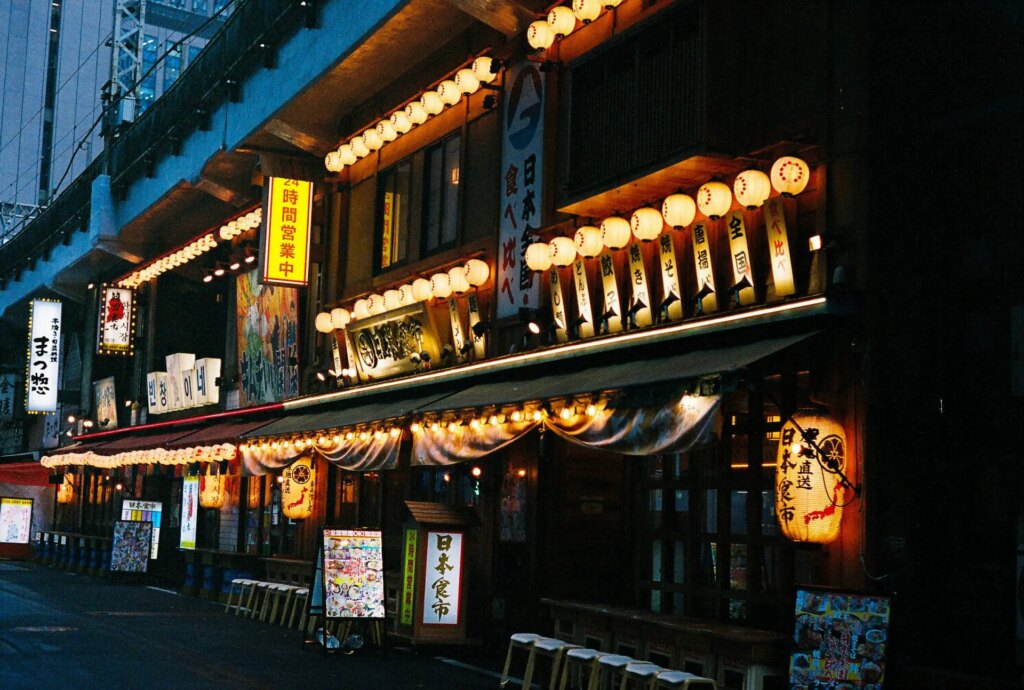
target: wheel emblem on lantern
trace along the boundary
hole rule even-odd
[[[306,465],[301,464],[296,466],[292,469],[291,480],[298,484],[304,484],[308,482],[310,478],[310,468]]]

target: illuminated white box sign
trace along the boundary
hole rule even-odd
[[[215,382],[219,379],[221,368],[221,360],[217,358],[206,358],[196,359],[194,354],[184,353],[177,353],[166,357],[167,372],[150,372],[147,376],[147,394],[150,414],[161,414],[199,406],[219,403],[219,387]]]
[[[26,411],[30,413],[52,413],[57,411],[57,395],[60,361],[60,345],[62,310],[62,303],[54,300],[36,299],[31,302],[30,311],[28,352],[26,376]]]
[[[162,511],[162,503],[155,501],[142,501],[125,499],[123,503],[121,519],[132,521],[144,521],[152,523],[152,535],[150,559],[156,559],[158,555],[159,541]]]
[[[427,539],[422,616],[422,624],[427,625],[459,625],[460,610],[462,551],[462,532],[427,532]]]
[[[216,383],[221,374],[221,360],[217,358],[202,358],[195,361],[197,404],[202,405],[219,403],[219,387]]]

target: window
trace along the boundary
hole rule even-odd
[[[139,89],[139,113],[144,112],[156,98],[157,82],[155,71],[142,79]],[[146,75],[155,64],[157,59],[157,53],[158,41],[156,36],[146,34],[144,38],[142,56],[142,74]]]
[[[222,9],[228,5],[231,4],[232,0],[214,0],[213,7],[213,13],[219,12]]]
[[[188,51],[188,64],[191,65],[196,59],[202,50],[202,46],[189,46]]]
[[[163,90],[165,91],[176,81],[180,74],[181,68],[181,47],[178,46],[168,52],[164,60],[164,79]]]
[[[377,244],[378,270],[385,270],[407,260],[408,241],[410,230],[412,202],[412,162],[405,160],[381,174],[378,223]]]
[[[458,192],[459,188],[461,140],[459,136],[453,136],[427,149],[425,169],[425,181],[423,254],[427,255],[436,251],[453,245],[456,241],[458,221]]]

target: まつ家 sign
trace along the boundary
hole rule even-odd
[[[30,311],[28,354],[26,376],[26,411],[30,413],[51,413],[57,411],[57,400],[61,355],[60,346],[62,315],[62,303],[56,300],[36,299],[31,302]]]

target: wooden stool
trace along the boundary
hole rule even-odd
[[[524,689],[530,689],[536,660],[538,654],[550,657],[553,661],[549,683],[550,690],[555,690],[558,679],[558,674],[563,656],[567,650],[578,648],[577,645],[554,638],[542,637],[534,641],[528,659],[522,685]]]
[[[261,610],[260,620],[273,624],[276,619],[279,608],[281,603],[282,597],[287,597],[296,588],[290,585],[278,583],[271,583],[267,588],[266,594],[264,598]]]
[[[640,681],[640,687],[650,690],[654,690],[656,681],[658,674],[666,670],[659,666],[650,662],[641,661],[627,664],[625,668],[619,690],[627,690],[631,681]]]
[[[533,660],[533,644],[536,640],[541,639],[542,635],[530,633],[516,633],[511,636],[505,662],[503,671],[500,682],[500,687],[504,687],[507,685],[513,650],[517,649],[529,650],[529,659]]]
[[[247,605],[247,612],[250,619],[256,618],[267,596],[267,590],[273,583],[261,581],[256,581],[250,593]]]
[[[248,601],[258,581],[245,578],[238,578],[231,581],[225,608],[225,613],[234,607],[236,617],[243,609],[243,600]],[[232,596],[236,590],[237,586],[237,596],[233,605],[232,602]]]
[[[607,654],[600,657],[598,660],[597,672],[592,681],[590,687],[596,689],[601,687],[602,678],[607,677],[609,681],[609,687],[615,688],[616,677],[623,674],[627,665],[637,661],[631,657],[623,655],[611,654]]]
[[[567,684],[571,682],[574,665],[579,672],[580,686],[573,683],[571,687],[583,688],[583,668],[587,669],[586,677],[587,681],[586,688],[592,690],[596,689],[596,682],[598,659],[607,653],[583,647],[567,650],[562,668],[559,690],[566,690]]]
[[[305,613],[309,592],[308,588],[301,587],[295,589],[290,602],[290,609],[286,609],[285,615],[282,619],[282,624],[286,624],[290,628],[296,628],[296,623],[295,619],[298,608],[301,604],[303,613]]]
[[[717,684],[713,680],[685,672],[673,670],[663,671],[657,676],[654,688],[669,688],[673,690],[688,690],[692,688],[699,689],[717,690]]]

